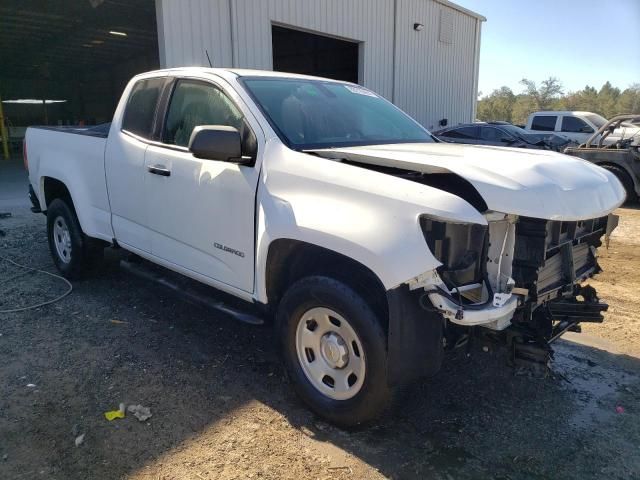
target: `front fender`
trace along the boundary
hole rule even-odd
[[[269,245],[272,241],[282,238],[304,241],[337,252],[364,265],[373,271],[387,291],[427,271],[437,268],[441,264],[429,251],[419,224],[419,217],[424,214],[451,222],[487,224],[485,218],[463,199],[441,190],[364,168],[289,150],[280,144],[274,142],[267,145],[260,184],[258,189],[257,214],[256,296],[259,301],[266,302],[265,268]]]

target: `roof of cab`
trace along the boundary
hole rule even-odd
[[[226,68],[194,67],[179,67],[157,70],[141,73],[135,77],[146,77],[163,74],[201,74],[211,74],[223,77],[245,77],[249,76],[254,77],[292,78],[327,81],[346,83],[351,83],[342,81],[321,77],[291,73],[266,70],[248,69]]]
[[[591,115],[592,113],[593,112],[581,111],[556,111],[548,110],[546,111],[538,111],[531,114],[532,115],[573,115],[578,116]]]

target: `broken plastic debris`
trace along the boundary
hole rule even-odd
[[[113,319],[109,321],[113,324],[127,324],[128,322],[115,319]]]
[[[118,410],[108,411],[104,413],[105,418],[109,421],[111,421],[117,418],[125,418],[125,405],[124,403],[120,403],[119,408]]]
[[[30,383],[26,385],[29,388],[35,388],[36,386],[36,384]]]
[[[138,420],[142,422],[147,420],[151,418],[152,414],[149,407],[145,407],[141,405],[129,405],[127,409],[128,412],[133,414]]]
[[[85,434],[81,434],[75,438],[75,445],[76,447],[80,446],[83,442],[84,440]]]

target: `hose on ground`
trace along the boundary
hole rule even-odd
[[[0,313],[15,313],[38,308],[58,302],[67,296],[72,292],[73,288],[72,284],[65,278],[59,275],[35,268],[29,267],[21,264],[1,255],[0,256],[0,260],[3,260],[19,268],[26,270],[26,272],[14,276],[6,280],[11,280],[31,272],[41,273],[63,281],[68,287],[67,291],[53,299],[36,304],[12,309],[0,309]],[[0,283],[5,283],[4,281]]]

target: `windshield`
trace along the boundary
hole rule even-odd
[[[585,116],[592,124],[596,126],[596,129],[599,129],[607,123],[607,120],[603,117],[599,115],[595,114],[587,114],[589,115],[585,115]]]
[[[257,103],[281,139],[292,148],[301,150],[376,144],[430,142],[434,141],[429,132],[396,107],[376,94],[360,86],[329,81],[285,78],[253,77],[243,77],[241,81]]]

